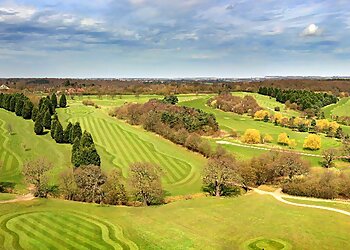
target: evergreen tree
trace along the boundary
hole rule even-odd
[[[87,147],[89,147],[93,145],[94,143],[93,139],[90,133],[86,131],[85,130],[81,138],[80,145],[82,148]]]
[[[55,139],[54,135],[56,126],[58,119],[57,113],[56,115],[55,113],[51,121],[51,130],[50,132],[52,139]]]
[[[15,112],[17,116],[22,116],[24,103],[23,99],[21,97],[17,98],[17,99],[15,107]]]
[[[54,138],[57,143],[63,143],[64,141],[64,137],[63,128],[60,122],[59,123],[59,119],[58,121],[57,119],[55,127]]]
[[[16,100],[17,99],[13,96],[10,96],[8,100],[8,109],[6,109],[12,112],[15,112]]]
[[[69,122],[65,130],[64,131],[64,142],[67,143],[73,143],[70,140],[71,130],[72,132],[73,124],[70,122]]]
[[[44,114],[43,119],[43,123],[42,121],[43,126],[47,129],[51,129],[51,115],[48,109]]]
[[[80,165],[91,165],[100,166],[101,162],[100,157],[94,145],[91,145],[93,146],[80,148],[80,154],[81,152],[80,159]]]
[[[56,94],[54,92],[51,97],[51,102],[54,109],[56,108],[58,103]]]
[[[30,100],[26,100],[23,108],[22,115],[24,119],[31,119],[32,115],[33,106],[34,106],[32,102]]]
[[[80,147],[80,140],[79,138],[75,138],[72,149],[71,161],[74,166],[77,167],[81,165],[81,161],[80,156],[81,156]]]
[[[32,111],[32,117],[31,117],[33,121],[35,121],[39,111],[37,107],[34,107]]]
[[[59,105],[61,108],[65,108],[67,104],[67,102],[65,94],[62,94],[60,98]]]
[[[80,126],[80,123],[78,122],[76,123],[75,123],[71,131],[70,140],[72,142],[74,142],[77,137],[80,140],[82,136],[82,130]]]
[[[40,115],[39,116],[38,115],[34,125],[34,132],[38,135],[39,135],[43,134],[44,128],[42,124],[42,119]]]

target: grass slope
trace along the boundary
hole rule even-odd
[[[108,207],[57,200],[39,200],[14,204],[0,204],[0,247],[12,249],[34,249],[33,244],[44,249],[50,247],[54,249],[70,248],[83,249],[109,249],[110,245],[132,249],[138,247],[142,249],[246,249],[246,243],[258,238],[267,242],[272,239],[284,242],[294,249],[346,249],[350,248],[348,237],[350,226],[350,218],[344,215],[315,209],[290,206],[282,203],[269,196],[264,196],[253,193],[239,197],[221,199],[213,198],[202,198],[194,200],[181,201],[158,207],[135,208],[127,207]]]
[[[41,157],[45,157],[54,164],[55,168],[52,172],[52,180],[54,181],[59,173],[70,165],[70,159],[71,145],[62,145],[55,143],[50,136],[50,134],[39,136],[35,135],[33,129],[34,123],[30,120],[25,120],[22,118],[17,116],[13,113],[0,109],[0,159],[3,164],[0,170],[0,182],[10,182],[18,184],[17,189],[23,189],[24,187],[21,172],[23,163],[27,162],[27,161]],[[11,136],[7,129],[9,125],[12,127],[13,133]]]
[[[200,191],[201,180],[200,179],[200,172],[206,160],[202,156],[195,154],[156,135],[145,131],[141,128],[131,126],[123,122],[109,116],[102,110],[84,106],[78,103],[72,103],[68,109],[62,110],[58,110],[59,116],[62,121],[80,122],[82,128],[91,132],[102,158],[102,169],[109,170],[117,167],[122,170],[124,176],[128,175],[128,168],[131,163],[140,162],[149,162],[157,164],[163,169],[163,179],[167,189],[172,194],[180,194],[191,193]]]
[[[348,98],[342,98],[338,103],[329,105],[325,107],[322,109],[325,114],[326,117],[330,119],[331,115],[342,116],[349,116],[350,101],[350,97],[346,97]]]

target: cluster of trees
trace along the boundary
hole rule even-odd
[[[24,164],[23,171],[26,181],[34,186],[34,192],[35,196],[45,198],[49,195],[60,197],[69,200],[94,203],[116,205],[154,205],[163,203],[165,194],[161,180],[161,171],[158,166],[148,163],[135,163],[130,166],[130,172],[126,181],[119,171],[115,170],[107,174],[103,172],[99,166],[91,165],[86,165],[76,168],[67,170],[61,173],[58,186],[53,186],[49,184],[49,176],[50,172],[53,168],[53,164],[45,159],[41,158]]]
[[[241,141],[248,144],[252,144],[269,143],[273,141],[273,137],[271,135],[267,134],[263,136],[261,135],[259,130],[253,129],[247,129],[241,138]],[[303,148],[311,150],[317,150],[321,148],[321,137],[315,134],[309,134],[305,140],[304,141]],[[277,139],[277,143],[284,146],[289,146],[290,148],[294,148],[298,145],[297,144],[296,140],[289,137],[287,133],[280,133]]]
[[[313,197],[318,198],[330,199],[339,198],[350,198],[350,174],[345,172],[340,173],[332,170],[328,170],[321,173],[313,173],[308,175],[301,178],[296,178],[282,185],[282,191],[288,194],[292,195]]]
[[[25,119],[32,119],[34,122],[34,132],[38,135],[44,134],[44,129],[50,130],[51,136],[57,143],[68,143],[73,144],[72,155],[72,163],[77,167],[83,165],[87,165],[91,164],[99,166],[101,162],[99,154],[98,154],[91,135],[86,130],[83,135],[79,122],[74,124],[74,125],[70,122],[64,130],[55,111],[57,107],[65,108],[68,103],[64,94],[60,97],[59,104],[58,102],[56,94],[52,93],[51,97],[42,97],[36,107],[31,100],[22,94],[6,94],[0,93],[0,107],[16,113],[16,115],[21,116]]]
[[[126,119],[130,124],[137,125],[142,125],[144,129],[154,132],[175,143],[184,146],[193,151],[201,153],[207,157],[211,154],[211,150],[209,142],[201,137],[202,134],[210,135],[218,131],[218,123],[217,123],[214,115],[206,113],[197,109],[179,106],[173,104],[169,104],[165,99],[161,101],[151,100],[144,104],[129,104],[116,109],[111,115],[121,119]],[[171,103],[175,103],[172,100]]]
[[[203,171],[203,189],[212,195],[217,196],[230,195],[239,193],[239,188],[242,187],[247,190],[250,187],[266,184],[273,184],[282,183],[292,180],[298,176],[306,175],[310,169],[309,165],[306,161],[302,160],[300,156],[294,153],[271,151],[263,154],[257,157],[252,158],[249,162],[238,162],[235,158],[220,147],[218,147],[215,153],[210,157],[207,165]]]
[[[209,106],[220,109],[227,112],[233,112],[241,115],[243,114],[247,114],[252,115],[257,111],[262,109],[258,104],[254,98],[254,97],[247,95],[243,97],[244,98],[238,96],[234,96],[233,97],[231,93],[224,93],[209,99],[207,103]]]
[[[286,103],[288,100],[291,104],[295,103],[297,108],[298,109],[303,111],[309,109],[319,110],[323,107],[338,102],[338,98],[332,94],[322,93],[312,92],[314,91],[292,89],[284,90],[279,88],[267,87],[260,87],[258,91],[259,94],[270,96],[276,98],[277,102]]]
[[[30,99],[23,95],[18,93],[14,94],[8,94],[0,93],[0,107],[11,112],[15,112],[16,116],[21,116],[25,119],[31,119],[32,115],[32,111],[34,106]]]
[[[319,133],[325,133],[329,137],[334,137],[340,139],[344,138],[346,136],[343,131],[339,124],[335,121],[330,121],[326,119],[321,119],[317,120],[313,119],[307,119],[299,117],[285,117],[280,113],[276,113],[271,115],[269,111],[265,110],[260,110],[256,112],[253,116],[255,120],[274,123],[276,126],[280,126],[289,128],[300,132]]]

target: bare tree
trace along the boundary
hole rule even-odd
[[[338,151],[336,149],[330,148],[331,149],[324,150],[322,153],[322,154],[324,161],[322,163],[323,166],[327,168],[330,168],[334,166],[334,161],[337,157]]]
[[[103,193],[104,193],[103,202],[107,204],[114,205],[123,205],[127,203],[127,196],[126,192],[125,187],[122,181],[122,176],[120,172],[121,171],[114,170],[107,176],[107,180],[105,183],[102,187]]]
[[[154,204],[159,204],[163,203],[164,197],[164,189],[163,191],[160,175],[160,171],[158,167],[153,164],[149,163],[133,163],[130,168],[130,173],[129,184],[131,188],[131,191],[136,200],[141,201],[146,206]]]
[[[77,195],[78,189],[75,180],[74,176],[73,171],[74,170],[70,169],[65,171],[60,175],[60,180],[59,189],[60,191],[63,195],[65,199],[70,200],[74,200],[76,193]]]
[[[27,182],[34,185],[34,195],[38,197],[42,197],[46,198],[49,191],[48,181],[48,177],[47,174],[53,167],[52,163],[48,162],[45,158],[39,158],[39,159],[31,161],[23,165],[23,175],[24,175]]]
[[[238,173],[238,165],[235,159],[231,155],[225,154],[226,155],[217,154],[210,158],[207,165],[204,169],[203,174],[203,181],[205,188],[203,188],[212,195],[214,195],[218,197],[224,195],[230,194],[237,189],[237,185],[241,184],[241,178]]]
[[[90,202],[99,203],[102,201],[103,197],[102,185],[106,182],[106,176],[102,172],[99,166],[90,165],[88,166],[82,166],[78,168],[74,171],[74,176],[77,187],[78,187],[77,200],[85,202]]]

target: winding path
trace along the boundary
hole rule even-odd
[[[4,201],[0,201],[0,204],[11,203],[19,202],[24,201],[29,201],[35,199],[34,195],[31,193],[27,193],[29,194],[17,196],[15,199],[7,200]]]
[[[287,195],[281,193],[281,189],[278,189],[274,192],[269,192],[254,188],[252,188],[252,190],[259,194],[264,195],[270,195],[272,196],[279,201],[286,204],[295,206],[311,208],[312,208],[331,211],[343,214],[349,216],[350,216],[350,212],[343,210],[335,208],[328,207],[315,205],[303,204],[291,202],[283,199],[283,198],[287,198],[300,199],[297,197],[295,197]],[[350,204],[350,202],[336,201],[333,200],[317,199],[302,197],[301,200],[317,201],[328,202],[333,202],[345,204]]]

